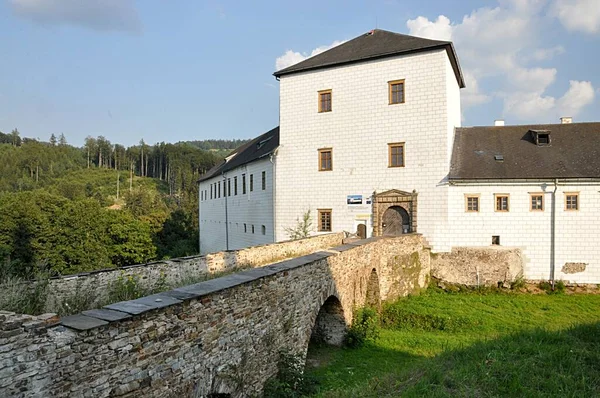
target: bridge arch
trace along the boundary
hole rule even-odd
[[[380,285],[379,276],[376,269],[374,267],[370,273],[367,283],[367,287],[365,301],[365,306],[367,306],[379,310],[381,306],[381,300]]]
[[[337,346],[341,346],[347,329],[346,319],[343,306],[339,299],[334,295],[330,295],[321,306],[315,320],[312,330],[310,340],[314,342]]]

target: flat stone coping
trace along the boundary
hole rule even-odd
[[[87,316],[81,314],[77,314],[61,318],[61,324],[65,326],[79,331],[83,331],[95,328],[102,326],[108,325],[108,322],[95,318]]]
[[[134,316],[158,309],[180,304],[186,300],[195,299],[250,282],[307,265],[316,261],[322,260],[348,250],[371,243],[382,238],[376,237],[352,242],[329,249],[298,257],[261,267],[244,270],[236,273],[159,293],[132,300],[113,303],[105,306],[101,309],[88,310],[78,314],[61,318],[61,324],[72,329],[83,331],[107,325],[111,322],[115,322],[129,319]]]

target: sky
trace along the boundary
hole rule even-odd
[[[102,135],[113,142],[132,146],[143,139],[148,143],[211,139],[252,138],[278,125],[279,86],[271,73],[376,28],[454,42],[468,87],[461,90],[463,126],[493,124],[494,119],[504,119],[507,124],[554,123],[562,116],[571,116],[576,121],[600,121],[600,0],[385,0],[337,1],[308,0],[289,2],[197,0],[0,0],[0,130],[6,133],[17,127],[22,136],[48,140],[51,134],[64,134],[70,144],[81,146],[85,137]]]

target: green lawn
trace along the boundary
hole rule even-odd
[[[320,397],[453,397],[457,396],[476,397],[514,396],[533,397],[559,396],[564,397],[587,397],[600,396],[600,295],[535,295],[515,293],[458,293],[452,294],[429,291],[421,296],[405,298],[391,305],[383,315],[384,325],[379,339],[359,349],[310,348],[308,359],[307,374],[315,377],[320,383]]]

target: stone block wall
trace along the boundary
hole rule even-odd
[[[287,258],[296,257],[341,244],[344,237],[343,232],[311,237],[304,239],[251,247],[235,251],[213,253],[202,256],[192,256],[123,267],[115,269],[109,269],[55,278],[50,281],[48,298],[46,305],[47,311],[55,311],[65,305],[69,298],[75,295],[91,294],[94,298],[91,307],[98,303],[106,303],[109,286],[119,278],[136,277],[143,286],[151,286],[160,281],[168,286],[178,285],[183,281],[200,277],[204,275],[260,266]]]
[[[57,320],[51,315],[33,317],[7,313],[0,313],[0,397],[205,397],[212,393],[230,394],[234,397],[247,397],[260,392],[265,381],[275,373],[280,349],[305,354],[317,315],[327,299],[334,297],[341,303],[346,323],[351,323],[353,309],[363,305],[373,270],[379,275],[381,299],[393,299],[425,286],[429,271],[428,252],[420,235],[408,235],[395,238],[368,239],[266,266],[252,269],[131,301],[117,303],[95,310]]]
[[[431,256],[431,276],[442,281],[452,283],[470,286],[496,286],[499,282],[505,286],[510,286],[510,283],[523,276],[524,261],[522,251],[518,248],[510,248],[495,246],[489,247],[454,247],[450,253],[438,253]]]

